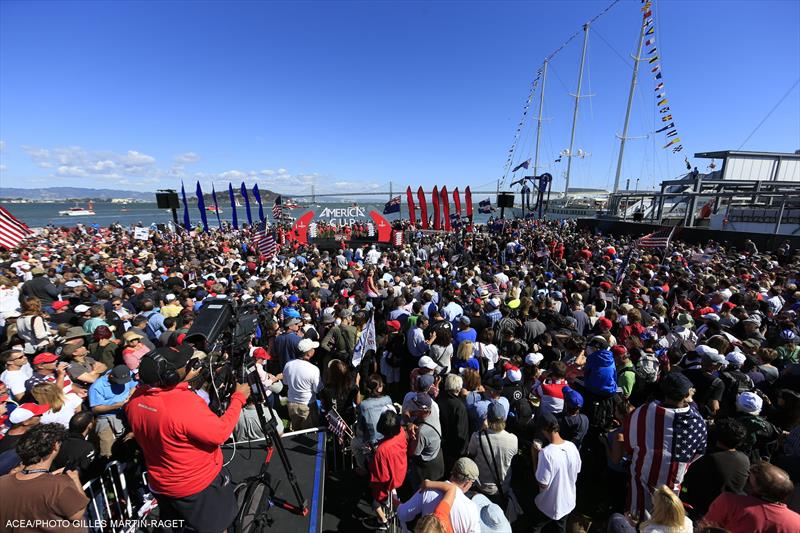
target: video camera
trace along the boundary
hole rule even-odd
[[[208,354],[204,360],[198,360],[190,370],[202,367],[203,371],[197,381],[209,384],[210,407],[219,417],[225,412],[237,381],[246,383],[247,377],[246,367],[252,337],[256,332],[262,317],[258,304],[252,303],[236,305],[234,301],[224,298],[213,298],[204,301],[191,328],[183,341]]]

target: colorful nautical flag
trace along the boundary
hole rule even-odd
[[[656,131],[655,133],[660,133],[668,130],[674,128],[674,123],[671,123],[657,130]]]
[[[652,54],[656,53],[657,49],[655,46],[654,48],[652,48],[649,52],[648,50],[648,55],[652,55]]]
[[[524,161],[512,169],[512,173],[515,172],[521,168],[529,169],[530,159],[529,159],[525,161]]]
[[[663,121],[661,122],[666,122],[672,120],[672,118],[673,118],[671,114],[667,115],[663,116],[661,120]]]
[[[659,108],[659,113],[663,114],[669,112],[671,107],[667,106],[660,109]]]
[[[658,91],[664,88],[664,86],[663,82],[662,82],[655,86],[655,91]]]
[[[665,98],[657,102],[657,106],[663,106],[667,104],[668,103],[668,99]]]
[[[680,138],[676,137],[675,137],[666,144],[663,148],[665,149],[671,146],[680,142]]]
[[[655,38],[651,38],[653,39],[649,39],[645,42],[645,46],[650,46],[654,45],[656,41]]]
[[[654,28],[652,27],[646,31],[646,35],[652,35],[654,32]]]
[[[659,60],[659,56],[655,56],[648,59],[648,63],[651,64]]]

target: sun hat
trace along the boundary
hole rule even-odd
[[[753,392],[747,391],[739,394],[736,401],[738,409],[745,413],[756,415],[760,414],[763,404],[763,399]]]

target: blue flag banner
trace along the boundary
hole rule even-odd
[[[263,222],[265,220],[262,203],[260,192],[256,183],[253,187],[253,194],[256,201],[258,205],[259,215],[259,220]]]
[[[182,181],[181,191],[182,195],[183,209],[183,220],[184,226],[187,231],[191,231],[191,227],[187,200],[184,185]]]
[[[374,313],[365,325],[360,338],[358,340],[355,346],[351,364],[358,369],[360,363],[367,351],[372,350],[377,350],[376,341],[376,336],[374,318]]]
[[[248,224],[252,226],[252,217],[250,203],[249,198],[246,187],[244,182],[242,182],[240,190],[242,196],[245,202],[246,216],[247,216]]]
[[[208,224],[205,206],[203,194],[201,186],[198,179],[196,189],[198,208],[200,212],[200,216],[202,223],[204,231],[208,231]]]
[[[238,221],[238,217],[236,207],[236,202],[233,189],[231,184],[229,181],[229,197],[231,206],[232,214],[231,212],[232,224],[235,229],[239,229]]]
[[[222,227],[220,215],[220,211],[216,195],[215,190],[214,184],[212,182],[212,197],[214,205],[214,209],[218,222],[220,230]]]

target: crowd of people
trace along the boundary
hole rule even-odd
[[[270,259],[259,255],[250,229],[203,232],[154,232],[143,242],[123,228],[44,228],[16,249],[0,251],[0,518],[74,520],[85,516],[88,500],[81,487],[114,458],[144,467],[163,516],[179,518],[198,531],[224,531],[236,517],[236,502],[219,445],[264,437],[248,386],[239,384],[220,416],[209,409],[209,384],[199,378],[207,354],[191,344],[191,330],[208,299],[226,299],[237,305],[257,303],[263,320],[249,347],[281,433],[323,426],[329,412],[347,424],[353,435],[340,441],[355,464],[354,484],[370,499],[372,512],[362,520],[363,528],[385,531],[393,520],[413,531],[467,533],[519,531],[707,532],[800,532],[800,352],[798,271],[800,260],[787,245],[761,254],[751,242],[743,249],[711,242],[701,247],[673,239],[668,248],[641,248],[632,237],[592,234],[567,221],[497,221],[448,233],[411,231],[403,247],[319,248],[288,242]],[[375,327],[374,349],[365,340]]]

